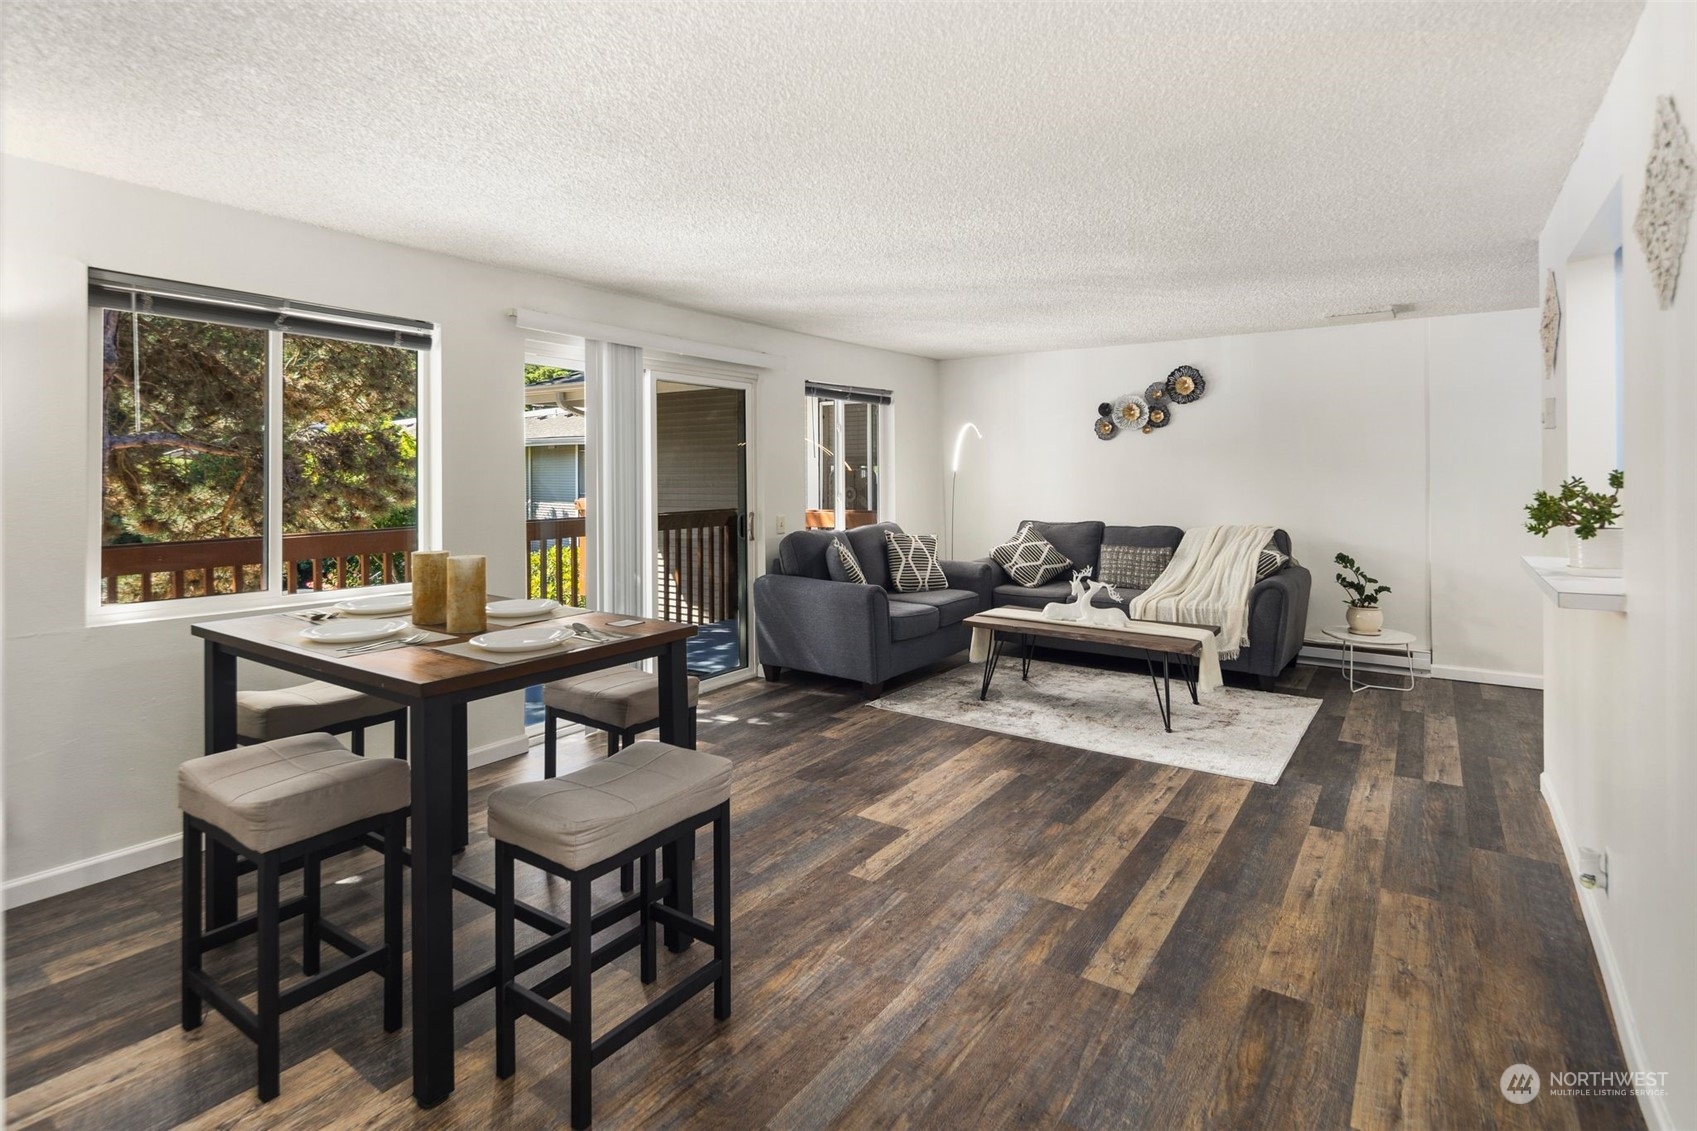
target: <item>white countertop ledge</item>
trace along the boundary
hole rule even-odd
[[[1542,591],[1558,608],[1612,612],[1626,612],[1626,595],[1624,578],[1620,576],[1600,576],[1574,571],[1567,566],[1567,559],[1560,557],[1523,556],[1521,560]]]

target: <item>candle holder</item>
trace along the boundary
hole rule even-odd
[[[440,625],[446,621],[447,563],[450,555],[445,551],[414,551],[410,556],[409,573],[413,594],[412,619],[414,623],[424,625]]]
[[[484,632],[487,628],[486,611],[487,598],[486,579],[486,557],[481,555],[458,555],[447,558],[447,575],[446,628],[449,633],[460,635]]]

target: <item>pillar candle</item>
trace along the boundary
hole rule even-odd
[[[446,623],[447,631],[457,635],[483,632],[486,628],[486,557],[479,555],[456,556],[447,559],[447,600]]]
[[[446,618],[446,594],[448,553],[444,551],[416,551],[411,554],[409,570],[413,595],[412,618],[415,624],[443,624]]]

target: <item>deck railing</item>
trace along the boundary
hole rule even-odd
[[[119,544],[102,548],[102,580],[106,603],[130,603],[262,590],[264,552],[262,539],[255,537],[184,542]],[[331,590],[406,581],[407,553],[417,544],[415,527],[284,535],[284,589]]]
[[[567,605],[580,606],[585,604],[584,548],[585,544],[585,518],[530,519],[525,523],[528,554],[528,595],[532,598],[551,598]]]
[[[656,539],[657,613],[661,618],[707,625],[736,618],[740,607],[739,512],[732,508],[660,514]],[[113,545],[102,549],[102,577],[106,603],[129,603],[262,590],[263,544],[259,537],[186,542]],[[284,536],[284,581],[286,590],[328,591],[407,581],[407,553],[417,544],[415,527]],[[585,605],[585,518],[530,519],[526,524],[529,597],[549,597],[570,605]]]
[[[702,626],[736,618],[739,607],[739,513],[735,508],[684,512],[663,513],[659,517],[656,547],[658,617]]]

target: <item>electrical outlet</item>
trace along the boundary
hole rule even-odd
[[[1581,846],[1578,852],[1579,882],[1586,889],[1599,890],[1606,894],[1609,888],[1608,857],[1606,850],[1598,850]]]
[[[786,520],[783,514],[776,515],[776,532],[779,536],[786,534]]]
[[[1557,401],[1555,397],[1544,398],[1542,414],[1542,427],[1547,430],[1553,430],[1557,428]]]

